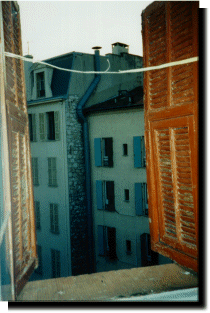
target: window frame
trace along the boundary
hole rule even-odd
[[[45,71],[40,71],[36,73],[36,93],[37,99],[42,98],[44,98],[46,95],[45,77]],[[39,94],[42,92],[43,92],[43,95]],[[43,87],[44,87],[44,89],[40,89]]]

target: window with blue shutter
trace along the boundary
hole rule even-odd
[[[136,215],[140,215],[139,216],[143,215],[143,202],[142,187],[142,183],[135,183],[135,205]]]
[[[95,166],[99,166],[98,167],[102,166],[102,162],[101,149],[101,138],[95,138],[94,140],[94,144],[95,160]]]
[[[134,155],[134,166],[135,168],[139,168],[142,167],[142,161],[141,144],[141,137],[139,136],[135,136],[137,137],[133,137],[133,141]]]
[[[98,247],[99,255],[104,256],[104,226],[98,225]]]
[[[102,210],[103,210],[103,182],[98,180],[96,182],[96,193],[97,205],[97,209]]]

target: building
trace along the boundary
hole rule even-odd
[[[33,279],[45,279],[53,277],[76,275],[90,272],[94,272],[92,226],[91,203],[88,190],[89,186],[87,170],[87,132],[86,125],[83,121],[82,108],[87,104],[97,103],[99,99],[103,100],[117,95],[119,90],[133,89],[143,82],[143,76],[139,73],[123,75],[90,75],[60,70],[49,65],[53,65],[62,68],[84,71],[105,71],[110,63],[110,71],[123,70],[142,67],[142,57],[128,54],[128,46],[116,42],[113,46],[113,53],[101,57],[99,53],[100,47],[94,47],[95,54],[86,54],[75,52],[70,53],[46,60],[44,64],[32,64],[25,61],[25,74],[27,90],[27,99],[29,118],[31,146],[36,217],[37,240],[39,259],[39,266],[34,275]]]
[[[171,260],[151,251],[150,242],[148,211],[146,168],[146,161],[144,141],[144,117],[143,94],[143,87],[141,86],[128,91],[122,89],[117,96],[97,104],[84,108],[84,115],[88,118],[89,129],[91,164],[91,178],[93,206],[94,239],[96,259],[96,270],[98,272],[154,265],[166,263],[171,263]]]

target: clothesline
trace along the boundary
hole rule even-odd
[[[50,67],[60,70],[64,71],[77,73],[84,74],[122,74],[133,73],[144,72],[148,71],[161,69],[174,66],[181,65],[198,61],[200,57],[194,57],[186,59],[168,63],[163,64],[155,66],[126,70],[120,70],[116,72],[109,71],[110,67],[110,63],[108,59],[107,60],[108,64],[108,68],[104,71],[84,71],[69,69],[59,67],[42,61],[33,60],[19,55],[8,52],[4,52],[5,56],[8,57],[20,59],[24,61],[33,63],[37,64],[41,64]]]

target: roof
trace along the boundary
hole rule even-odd
[[[144,87],[140,86],[133,89],[129,91],[125,90],[123,90],[119,91],[119,95],[111,98],[99,103],[93,105],[84,109],[83,112],[86,115],[90,114],[94,112],[112,110],[120,109],[135,108],[143,107],[143,88]]]

